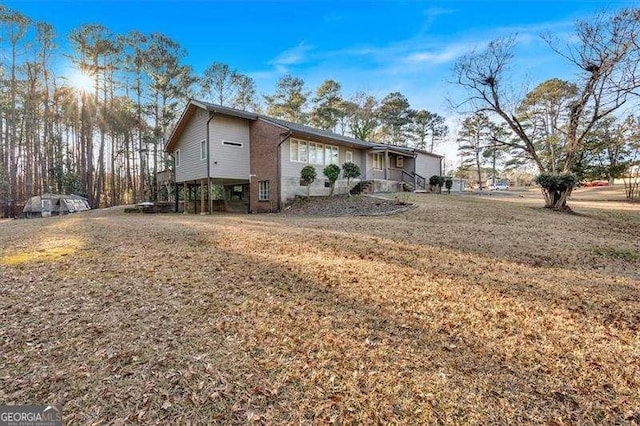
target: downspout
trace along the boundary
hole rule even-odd
[[[211,195],[211,170],[210,141],[210,134],[209,125],[215,116],[215,111],[209,113],[209,117],[206,123],[206,131],[207,167],[207,189],[208,211],[211,215],[213,206],[213,201]],[[201,190],[201,196],[203,196],[203,192]]]
[[[289,139],[292,135],[291,129],[285,136],[278,144],[277,147],[278,155],[277,162],[278,184],[278,199],[277,206],[278,210],[281,210],[282,188],[281,164],[281,145]]]
[[[179,213],[179,187],[176,176],[176,164],[175,153],[173,156],[174,183],[174,187],[175,193],[174,199],[175,197],[175,213]],[[186,193],[185,196],[185,201],[186,199]],[[186,202],[185,205],[186,207]]]
[[[416,174],[416,164],[418,156],[418,153],[414,150],[413,155],[414,153],[413,160],[414,158],[413,165],[413,176],[414,180],[413,185],[414,183],[414,189],[417,189],[417,182],[418,180]]]

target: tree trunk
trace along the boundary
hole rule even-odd
[[[572,192],[572,188],[564,190],[551,191],[546,189],[542,189],[543,194],[545,201],[545,208],[551,209],[555,211],[566,212],[570,212],[571,210],[569,206],[567,205],[567,201],[570,196]]]

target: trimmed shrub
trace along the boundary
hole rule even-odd
[[[330,193],[329,195],[332,196],[334,191],[335,183],[339,177],[340,175],[340,167],[334,164],[331,164],[324,168],[323,173],[327,178],[329,181],[331,186]]]
[[[545,199],[545,207],[554,209],[555,210],[568,210],[566,203],[567,199],[571,192],[578,182],[578,178],[576,174],[572,173],[543,173],[536,177],[535,182],[541,186],[542,188]]]
[[[343,175],[347,180],[347,191],[349,195],[351,195],[349,191],[350,179],[359,177],[361,175],[361,171],[358,165],[352,162],[345,162],[343,165]]]
[[[433,192],[440,192],[441,188],[444,184],[444,178],[438,175],[434,175],[429,178],[429,185],[430,185]]]
[[[310,188],[311,184],[316,180],[317,174],[316,169],[312,166],[309,165],[304,167],[301,171],[301,180],[307,187],[307,197],[311,196],[310,195]]]

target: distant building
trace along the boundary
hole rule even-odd
[[[86,198],[76,195],[66,195],[45,193],[39,196],[31,197],[25,204],[21,217],[26,218],[46,217],[69,214],[82,211],[91,210]]]

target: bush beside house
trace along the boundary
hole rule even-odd
[[[340,175],[340,166],[333,164],[331,164],[324,168],[323,173],[330,183],[330,192],[329,196],[333,195],[335,184]]]

